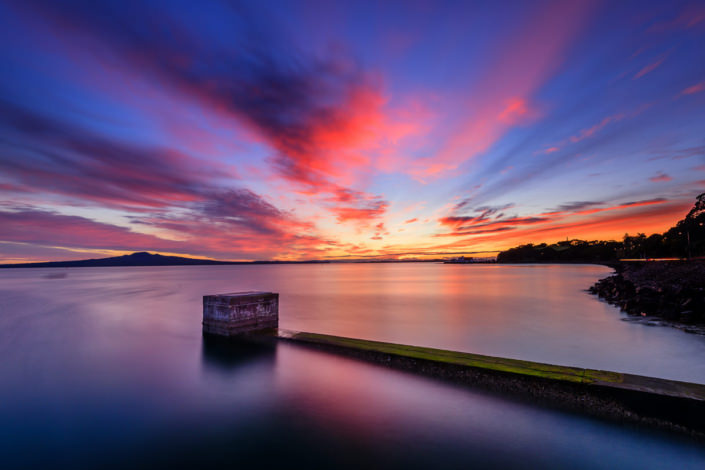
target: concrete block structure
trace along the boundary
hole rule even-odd
[[[279,293],[248,291],[214,295],[207,295],[203,297],[203,333],[225,336],[233,336],[265,329],[278,328],[278,315]]]

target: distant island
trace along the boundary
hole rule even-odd
[[[272,260],[238,261],[223,261],[175,256],[169,256],[144,252],[136,252],[131,254],[114,257],[95,259],[13,264],[0,264],[0,269],[19,268],[63,268],[86,267],[119,267],[142,266],[186,266],[209,265],[246,265],[269,264],[317,264],[340,263],[401,263],[424,262],[442,262],[442,259],[420,259],[416,258],[396,259],[354,259],[332,260],[306,260],[294,261]]]
[[[46,262],[15,264],[8,264],[0,265],[0,268],[23,268],[56,267],[66,268],[71,267],[118,267],[141,266],[182,266],[205,265],[227,265],[250,264],[277,264],[300,263],[325,263],[328,261],[301,261],[297,262],[281,261],[222,261],[174,256],[168,256],[143,252],[137,252],[127,255],[106,258],[69,261]]]

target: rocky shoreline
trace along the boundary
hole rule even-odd
[[[619,308],[629,315],[624,320],[640,322],[652,326],[664,325],[678,328],[687,332],[705,335],[705,261],[701,260],[687,261],[623,262],[610,265],[615,269],[616,273],[599,281],[587,290]]]

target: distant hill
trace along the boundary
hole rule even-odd
[[[337,261],[325,260],[282,261],[276,260],[238,261],[221,261],[173,256],[167,256],[145,252],[136,252],[131,254],[115,257],[96,259],[14,264],[0,264],[0,269],[17,268],[27,268],[54,267],[58,268],[79,267],[118,267],[141,266],[178,266],[201,265],[237,265],[260,264],[325,264],[334,262],[357,263],[388,263],[429,262],[441,262],[441,259],[420,260],[416,259],[394,260],[390,259],[378,260],[353,259]]]
[[[98,259],[94,259],[70,261],[44,262],[36,263],[10,264],[0,265],[0,268],[23,268],[46,267],[103,267],[126,266],[173,266],[196,265],[213,265],[246,264],[242,262],[229,262],[190,258],[174,256],[167,256],[145,252],[137,252],[127,255]]]

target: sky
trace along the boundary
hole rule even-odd
[[[143,251],[227,260],[282,260],[485,256],[516,245],[574,239],[621,239],[626,234],[663,232],[684,216],[705,187],[705,1],[421,1],[351,2],[86,1],[0,1],[0,263],[94,258]]]

